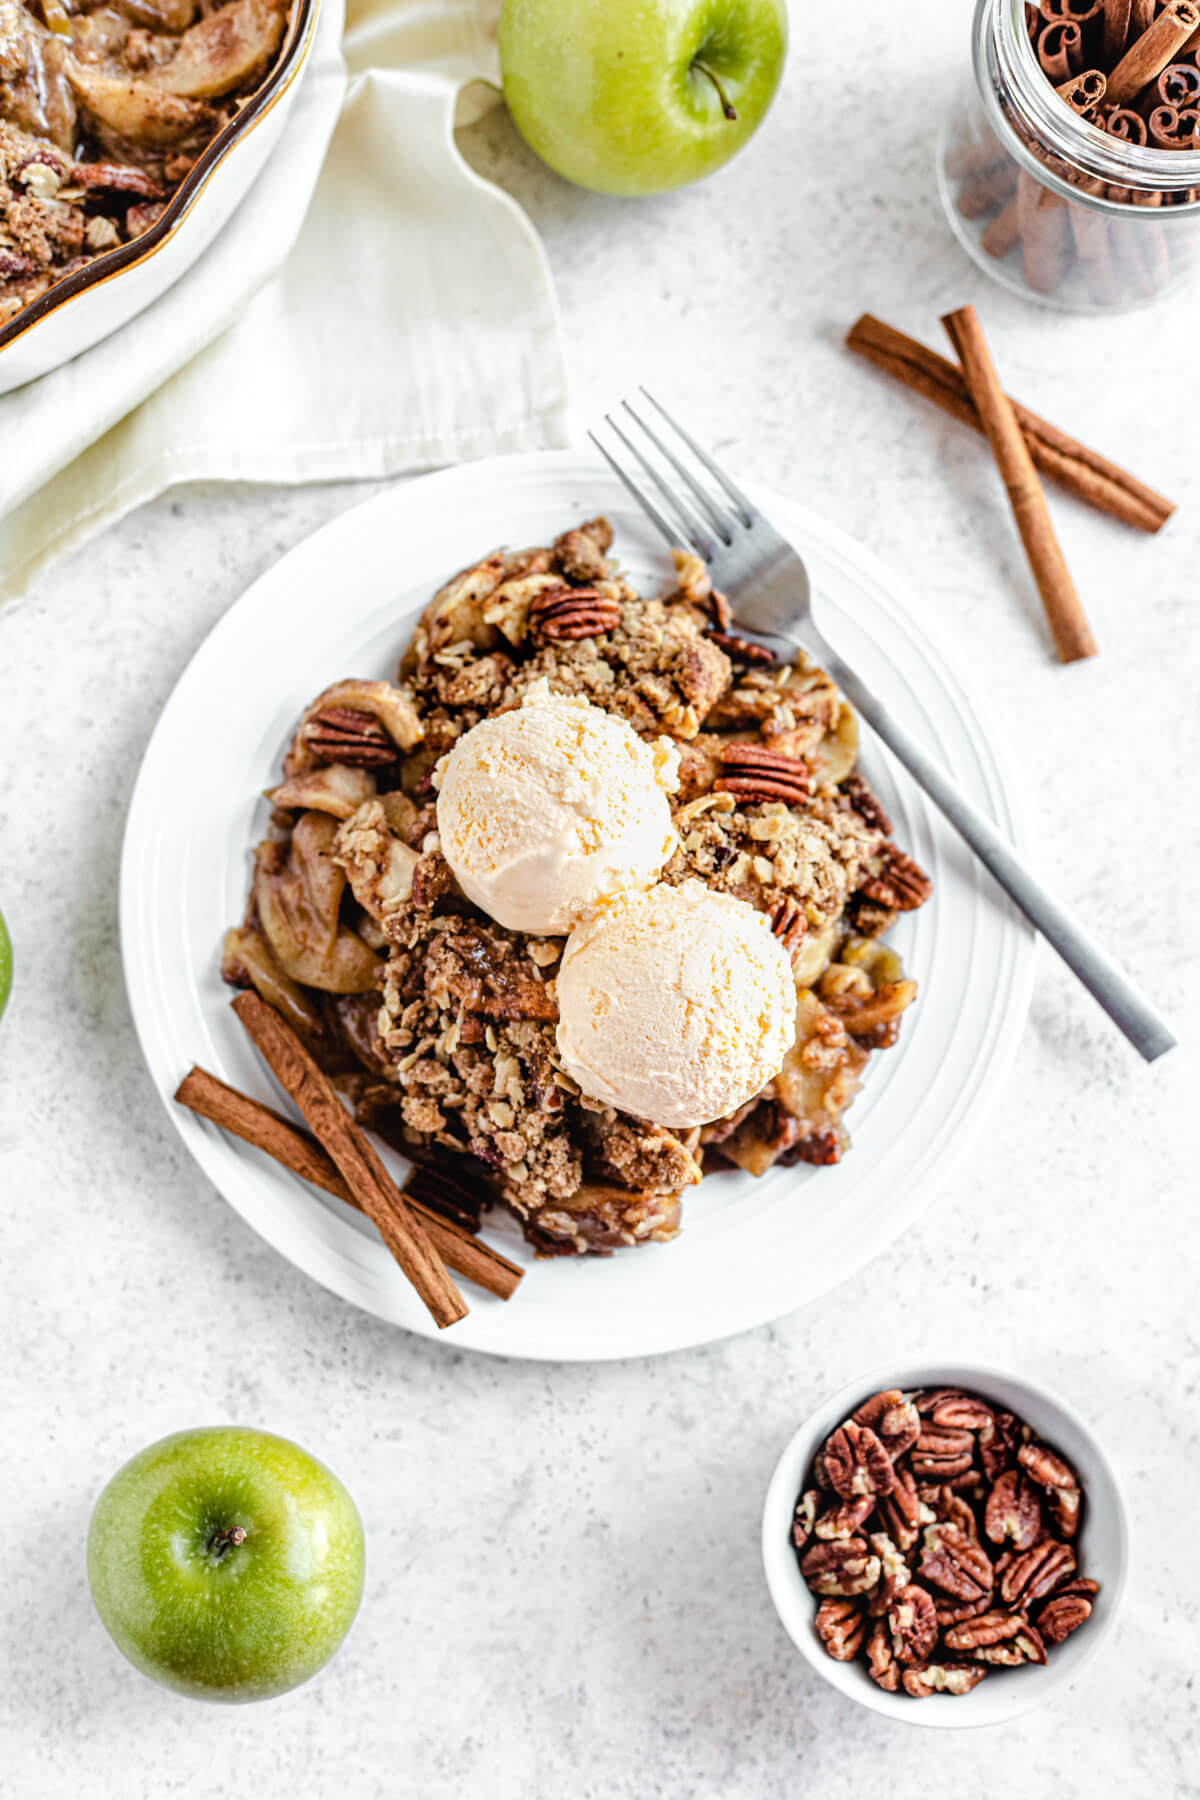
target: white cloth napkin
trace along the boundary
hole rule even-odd
[[[342,0],[322,0],[316,36],[293,113],[262,179],[206,255],[157,303],[91,351],[0,402],[0,604],[30,592],[53,558],[174,483],[195,479],[286,482],[377,477],[508,450],[554,446],[568,441],[566,377],[554,291],[539,240],[516,202],[471,171],[454,146],[453,130],[496,96],[469,83],[499,80],[493,25],[499,0],[352,0],[342,44]]]

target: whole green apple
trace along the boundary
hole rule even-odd
[[[364,1552],[361,1520],[348,1492],[329,1470],[294,1443],[258,1430],[218,1426],[174,1434],[149,1446],[120,1468],[102,1492],[92,1513],[87,1546],[88,1577],[99,1616],[121,1652],[143,1673],[186,1695],[215,1701],[247,1702],[279,1695],[312,1677],[337,1650],[357,1612],[363,1587]]]
[[[612,194],[643,195],[678,187],[714,172],[749,140],[770,107],[782,72],[787,45],[787,0],[505,0],[498,31],[505,98],[515,123],[534,151],[562,176],[579,185]]]

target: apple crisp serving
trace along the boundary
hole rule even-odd
[[[134,239],[153,225],[201,152],[258,86],[274,61],[284,36],[288,0],[108,0],[98,5],[79,0],[0,0],[0,326],[6,323],[55,284],[106,252]]]
[[[642,598],[610,558],[611,528],[600,518],[565,533],[549,548],[494,553],[454,577],[425,608],[394,682],[344,679],[317,696],[299,723],[271,800],[271,834],[258,846],[246,920],[226,938],[223,974],[232,985],[254,988],[297,1032],[367,1125],[415,1161],[456,1176],[456,1192],[509,1206],[540,1253],[596,1253],[676,1235],[684,1192],[712,1170],[735,1167],[760,1175],[777,1163],[836,1164],[848,1144],[843,1119],[872,1051],[893,1046],[916,989],[882,934],[930,894],[928,877],[891,841],[888,817],[858,773],[856,720],[831,680],[802,652],[786,665],[737,635],[726,604],[697,558],[677,552],[674,586],[660,597]],[[670,799],[677,843],[661,875],[669,885],[702,883],[762,911],[792,960],[796,999],[795,1039],[777,1076],[731,1116],[683,1131],[618,1112],[581,1092],[558,1051],[556,977],[567,939],[505,929],[466,898],[443,855],[437,827],[435,768],[468,730],[519,705],[533,690],[585,699],[627,721],[644,740],[668,739],[679,755],[679,786]]]

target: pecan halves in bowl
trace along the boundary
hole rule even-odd
[[[905,1692],[914,1698],[927,1698],[938,1692],[959,1696],[968,1693],[986,1677],[987,1668],[977,1663],[953,1663],[949,1664],[932,1664],[920,1669],[906,1669],[903,1673],[903,1684]]]
[[[529,629],[534,636],[544,641],[576,641],[610,632],[620,624],[621,610],[618,600],[591,587],[574,587],[564,583],[543,590],[535,595],[529,606]]]
[[[851,1419],[836,1430],[826,1443],[821,1464],[832,1488],[844,1499],[865,1495],[880,1495],[890,1492],[896,1480],[891,1460],[876,1433],[868,1427],[857,1424]]]
[[[738,743],[728,744],[722,752],[723,773],[714,784],[714,791],[729,793],[742,806],[775,801],[795,806],[803,805],[814,793],[814,777],[808,762],[761,745]]]
[[[895,1692],[899,1688],[901,1672],[893,1648],[890,1628],[886,1620],[879,1620],[873,1627],[867,1641],[866,1650],[868,1673],[873,1682],[886,1692]]]
[[[945,1630],[945,1642],[948,1649],[967,1653],[975,1659],[997,1666],[1019,1666],[1022,1662],[1045,1663],[1046,1655],[1042,1637],[1023,1614],[993,1610]]]
[[[974,1542],[955,1524],[937,1523],[925,1528],[919,1573],[923,1579],[961,1603],[971,1603],[992,1592],[994,1576],[991,1560],[979,1544]]]
[[[1010,1561],[1000,1574],[999,1584],[1001,1597],[1009,1607],[1025,1608],[1048,1595],[1075,1573],[1076,1559],[1071,1546],[1048,1539]]]
[[[916,1443],[921,1430],[921,1419],[915,1402],[897,1388],[880,1392],[860,1406],[852,1416],[855,1423],[872,1429],[893,1462]]]
[[[942,1483],[969,1472],[974,1460],[975,1440],[971,1431],[940,1428],[925,1419],[911,1456],[913,1473],[919,1481]]]
[[[1017,1460],[1035,1482],[1049,1493],[1051,1510],[1059,1530],[1064,1537],[1073,1537],[1078,1529],[1081,1507],[1081,1494],[1076,1473],[1061,1457],[1040,1443],[1030,1442],[1017,1450]]]
[[[826,1599],[818,1606],[815,1621],[816,1632],[828,1656],[837,1661],[848,1662],[853,1660],[862,1646],[865,1634],[865,1618],[860,1608],[848,1599]]]
[[[912,1583],[900,1592],[889,1608],[887,1618],[896,1662],[909,1667],[924,1664],[935,1649],[939,1629],[935,1606],[932,1597],[924,1588]]]
[[[1042,1504],[1038,1488],[1021,1469],[1015,1468],[1004,1472],[994,1484],[986,1502],[984,1520],[985,1530],[990,1541],[998,1545],[1010,1544],[1018,1552],[1026,1551],[1038,1541],[1043,1529]]]
[[[801,1573],[813,1592],[823,1596],[849,1597],[865,1593],[874,1588],[880,1577],[881,1570],[879,1558],[871,1552],[865,1540],[860,1538],[813,1543],[801,1560]]]
[[[1033,1620],[1044,1644],[1055,1647],[1088,1619],[1093,1609],[1093,1600],[1098,1588],[1097,1583],[1081,1580],[1067,1583],[1065,1587],[1054,1593],[1040,1606]]]

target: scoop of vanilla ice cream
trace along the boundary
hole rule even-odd
[[[646,744],[628,723],[581,698],[553,694],[544,680],[531,685],[520,708],[484,720],[462,736],[438,767],[437,821],[442,852],[465,895],[505,928],[540,934],[564,934],[598,903],[630,889],[643,889],[654,882],[677,844],[667,796],[678,786],[678,751],[665,739]]]
[[[557,978],[559,1013],[557,1044],[566,1069],[585,1094],[619,1110],[677,1129],[720,1119],[756,1095],[779,1071],[795,1035],[796,996],[789,956],[762,914],[745,902],[695,881],[620,896],[569,937]]]

